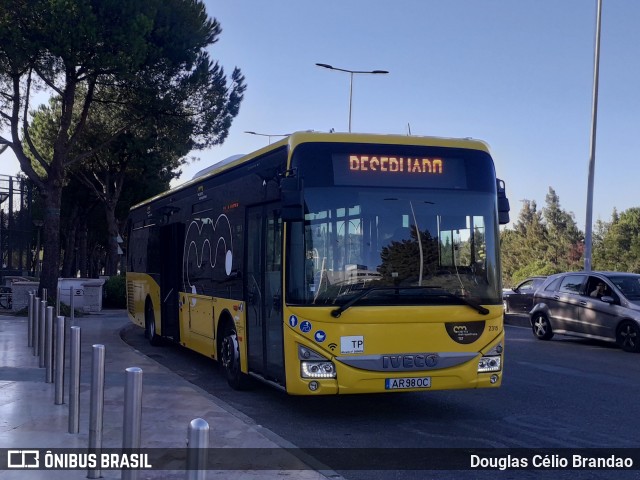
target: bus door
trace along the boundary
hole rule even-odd
[[[179,317],[179,295],[181,274],[182,270],[184,237],[185,233],[184,223],[175,223],[160,227],[160,273],[161,331],[163,336],[171,337],[176,341],[180,340]]]
[[[249,370],[277,383],[284,384],[283,322],[282,317],[282,221],[279,216],[280,204],[271,203],[264,205],[247,208],[246,245],[246,274],[244,278],[248,347],[248,366]]]

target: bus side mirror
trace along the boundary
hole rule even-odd
[[[509,211],[510,213],[510,207],[508,198],[506,196],[506,189],[504,181],[497,179],[497,190],[498,212],[498,219],[500,225],[508,224],[510,220]]]
[[[282,177],[280,181],[281,201],[281,220],[291,222],[304,220],[304,202],[303,195],[302,180],[296,176]]]

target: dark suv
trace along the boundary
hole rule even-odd
[[[530,319],[534,335],[541,340],[550,340],[555,333],[571,335],[616,342],[623,350],[631,352],[640,352],[640,274],[613,272],[569,272],[550,276],[534,293],[534,305],[530,313]]]
[[[546,278],[545,276],[537,276],[527,278],[512,289],[503,290],[503,302],[505,314],[528,314],[533,306],[534,304],[534,294],[537,288],[541,286]]]

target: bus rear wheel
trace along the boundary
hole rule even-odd
[[[151,302],[147,302],[145,309],[145,338],[147,338],[149,342],[152,346],[159,346],[161,343],[161,337],[156,334],[156,329],[155,316],[153,308]]]
[[[241,364],[239,346],[236,329],[229,320],[225,327],[221,344],[220,360],[222,368],[229,385],[234,389],[239,390],[243,390],[249,387],[249,377],[241,371]]]

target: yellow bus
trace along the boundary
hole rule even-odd
[[[188,182],[132,207],[127,230],[127,296],[130,321],[144,328],[150,343],[170,340],[218,361],[232,388],[243,389],[252,376],[295,395],[345,394],[498,387],[502,380],[504,339],[499,250],[499,224],[509,222],[509,206],[502,180],[497,179],[487,144],[477,140],[393,135],[299,132],[253,153],[220,162]]]

